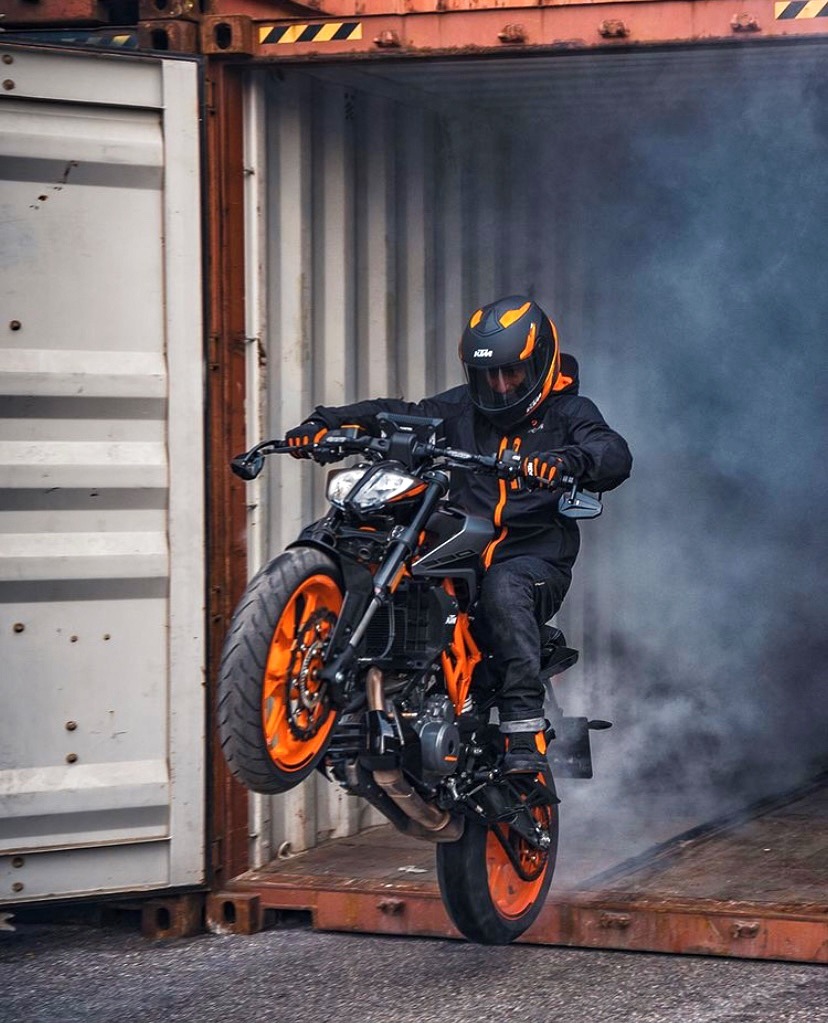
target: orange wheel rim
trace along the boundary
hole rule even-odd
[[[320,574],[308,578],[293,592],[275,627],[269,648],[264,673],[262,696],[263,732],[268,752],[275,765],[284,771],[297,771],[307,766],[324,747],[335,720],[319,676],[323,663],[322,655],[342,605],[342,593],[336,582],[328,576]]]
[[[524,872],[532,880],[526,880],[519,875],[512,861],[492,828],[488,832],[486,846],[486,858],[489,892],[495,907],[502,916],[508,918],[518,918],[531,907],[541,892],[550,864],[550,851],[534,848],[521,836],[504,825],[493,825],[499,829],[504,840],[509,843]],[[548,831],[552,824],[553,809],[546,805],[533,808],[532,815]]]

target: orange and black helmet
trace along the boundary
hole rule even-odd
[[[560,355],[556,327],[535,301],[525,296],[513,295],[498,300],[477,310],[466,325],[460,344],[460,355],[474,405],[499,428],[508,429],[528,417],[553,389],[560,370]]]

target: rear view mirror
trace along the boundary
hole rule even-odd
[[[236,476],[246,481],[251,481],[257,478],[264,466],[264,456],[259,453],[244,453],[233,458],[231,462],[231,469]]]
[[[558,513],[564,517],[576,519],[594,518],[599,516],[603,509],[602,502],[597,498],[580,491],[574,490],[560,496],[558,507]]]

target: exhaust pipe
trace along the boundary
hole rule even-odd
[[[455,818],[448,812],[426,802],[405,778],[400,768],[385,770],[375,770],[372,775],[378,785],[409,818],[428,832],[428,837],[438,841],[456,841],[462,836],[464,825],[462,818]],[[366,684],[367,703],[370,709],[386,713],[386,704],[382,672],[373,666],[367,671]]]

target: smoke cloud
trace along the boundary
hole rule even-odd
[[[567,713],[613,720],[613,730],[593,734],[595,780],[562,782],[562,880],[576,881],[692,826],[808,779],[828,761],[826,534],[825,326],[828,321],[825,226],[828,221],[828,86],[825,81],[825,44],[762,44],[465,63],[382,63],[345,96],[340,158],[355,182],[353,248],[359,254],[377,241],[365,224],[381,224],[386,248],[344,263],[343,272],[357,314],[343,336],[360,398],[380,389],[412,399],[461,379],[454,351],[464,316],[498,295],[528,291],[557,319],[563,346],[580,360],[582,388],[630,443],[635,461],[632,479],[605,499],[605,516],[582,526],[583,550],[559,621],[583,659],[555,685]],[[391,324],[386,348],[357,335],[379,309]],[[324,247],[330,196],[314,193],[314,244]],[[322,171],[335,148],[326,119],[314,138]],[[391,110],[382,138],[376,130],[374,88]],[[397,160],[373,167],[381,146],[396,147]],[[336,115],[344,96],[331,90],[325,117]],[[280,108],[280,131],[291,127],[289,103]],[[301,200],[276,186],[291,212]],[[367,299],[365,266],[372,268],[373,303]],[[327,354],[334,342],[320,336],[312,346]],[[328,282],[314,279],[319,298],[328,301]],[[325,174],[302,175],[320,190]]]
[[[584,545],[573,593],[558,618],[582,645],[583,665],[555,687],[568,712],[614,719],[614,731],[593,734],[596,780],[563,783],[563,859],[601,867],[695,824],[802,781],[828,763],[826,532],[825,328],[828,319],[824,230],[828,218],[826,90],[816,71],[792,53],[768,75],[739,53],[725,54],[698,79],[668,65],[621,109],[602,106],[534,119],[537,154],[523,184],[533,190],[540,229],[534,252],[536,297],[559,317],[565,344],[582,362],[582,388],[629,441],[635,460],[633,479],[606,498],[606,517],[582,527]],[[596,844],[607,854],[602,865],[590,855]]]

